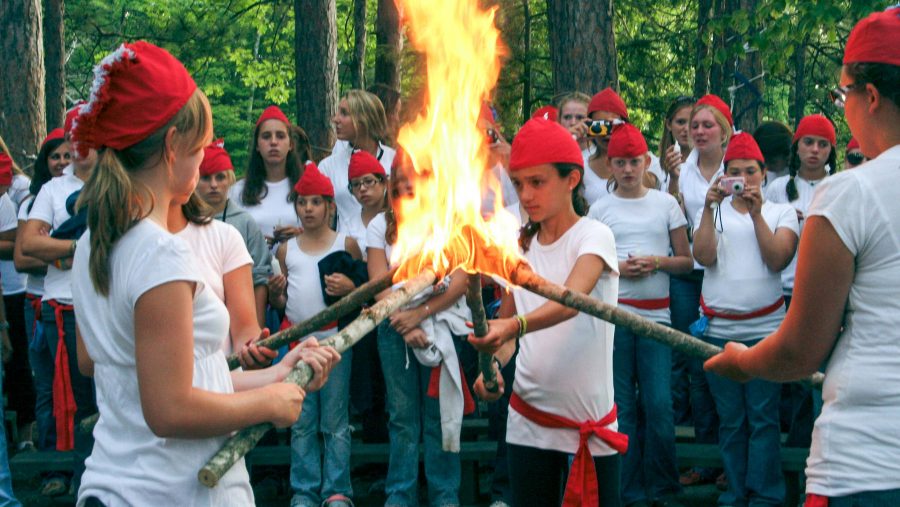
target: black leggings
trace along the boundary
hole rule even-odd
[[[546,450],[512,444],[507,444],[507,453],[512,494],[513,507],[540,507],[557,506],[561,504],[568,474],[569,464],[569,454],[559,451]],[[597,475],[600,505],[604,507],[621,507],[620,488],[620,468],[621,456],[616,454],[603,457],[593,457]]]

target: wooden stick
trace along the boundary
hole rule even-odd
[[[481,275],[477,273],[472,274],[468,274],[468,280],[466,296],[466,302],[472,314],[472,319],[475,337],[481,338],[486,335],[488,331],[487,319],[485,309],[483,303],[482,292]],[[494,359],[492,354],[478,352],[478,359],[479,369],[483,377],[483,383],[485,388],[488,392],[495,393],[498,391],[499,387],[493,366]]]
[[[363,311],[359,317],[338,333],[320,342],[321,346],[332,346],[340,352],[346,351],[370,332],[380,323],[419,293],[431,286],[435,280],[435,273],[426,271],[409,280],[403,286],[371,307]],[[273,426],[271,423],[262,423],[241,430],[227,440],[220,450],[214,455],[198,473],[198,478],[201,483],[210,488],[214,487],[233,465],[245,456]],[[313,376],[312,369],[301,360],[285,380],[305,388]]]
[[[572,291],[568,288],[551,282],[533,272],[524,262],[518,266],[511,275],[510,282],[527,290],[568,307],[575,309],[606,321],[629,329],[639,336],[646,337],[667,345],[682,353],[705,360],[721,352],[721,348],[705,342],[675,329],[652,321],[584,294]],[[820,389],[825,376],[817,372],[802,382]]]
[[[298,340],[361,307],[369,301],[373,299],[375,295],[391,287],[396,267],[378,278],[368,281],[322,311],[308,319],[279,332],[264,340],[260,340],[257,344],[274,350]],[[228,356],[229,369],[237,369],[240,365],[237,353]]]

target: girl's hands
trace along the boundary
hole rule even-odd
[[[300,414],[305,394],[304,390],[295,384],[280,382],[269,384],[261,388],[263,392],[262,395],[268,402],[270,415],[268,419],[275,427],[280,428],[288,427],[295,423],[298,419]]]
[[[710,186],[707,192],[705,200],[705,206],[708,210],[713,203],[719,205],[726,196],[725,192],[720,188],[719,183],[722,177],[720,174],[713,182]]]
[[[415,330],[424,319],[424,305],[418,307],[396,312],[388,317],[391,325],[396,331],[402,335],[405,335]]]
[[[738,382],[746,382],[754,378],[746,373],[739,367],[739,357],[749,348],[745,345],[737,342],[730,342],[725,345],[724,351],[709,359],[704,364],[704,370],[720,375]]]
[[[473,385],[473,389],[476,395],[480,399],[487,402],[493,402],[498,400],[505,393],[505,383],[496,360],[492,360],[492,366],[494,371],[498,386],[497,392],[494,393],[490,392],[485,388],[484,383],[483,375],[479,374]]]
[[[252,370],[265,368],[271,365],[272,361],[277,357],[277,352],[267,347],[259,346],[257,344],[260,340],[264,340],[270,336],[270,332],[267,328],[263,328],[259,336],[248,341],[238,352],[238,357],[241,367],[245,370]]]
[[[756,217],[760,215],[763,202],[763,199],[760,187],[751,187],[747,186],[741,194],[737,194],[735,198],[741,199],[745,204],[751,217]]]
[[[519,323],[516,318],[503,318],[488,321],[488,332],[484,337],[478,338],[471,334],[469,335],[468,340],[479,352],[494,354],[507,342],[516,338],[519,331]]]
[[[326,295],[341,297],[353,291],[357,286],[345,275],[341,273],[336,273],[324,276]]]
[[[420,349],[428,347],[431,344],[425,332],[420,328],[416,327],[407,333],[403,334],[404,343],[413,348]]]
[[[301,360],[313,369],[313,377],[306,387],[308,391],[313,392],[319,390],[325,383],[331,370],[340,360],[342,356],[331,346],[320,346],[316,338],[308,338],[289,351],[278,365],[283,369],[283,376],[286,376]]]
[[[675,150],[674,144],[667,149],[665,156],[665,163],[663,166],[664,170],[669,173],[671,178],[680,178],[680,168],[683,161],[681,153]]]

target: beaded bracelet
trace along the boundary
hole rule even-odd
[[[519,324],[519,330],[517,338],[522,338],[527,332],[527,321],[523,315],[516,315],[515,317]]]

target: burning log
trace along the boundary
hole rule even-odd
[[[510,282],[518,286],[558,303],[631,330],[637,335],[649,338],[669,346],[682,353],[705,360],[721,352],[721,348],[702,341],[692,336],[647,319],[584,294],[570,290],[566,287],[551,282],[533,272],[526,264],[522,263],[510,274]],[[802,381],[820,389],[824,378],[821,373],[817,373]]]
[[[485,336],[488,331],[487,319],[482,297],[481,275],[476,273],[468,275],[468,283],[466,295],[466,301],[468,306],[472,313],[472,319],[474,330],[474,335],[479,338]],[[483,381],[485,389],[492,393],[496,393],[499,387],[493,367],[493,356],[479,351],[478,358],[479,369],[483,377]]]
[[[395,267],[380,277],[372,280],[360,286],[336,302],[312,317],[275,334],[266,339],[258,341],[257,345],[273,349],[277,349],[296,341],[361,307],[376,295],[392,285],[392,279],[396,271]],[[229,369],[236,369],[241,365],[236,353],[227,357]]]
[[[358,318],[338,333],[320,342],[321,346],[331,346],[340,352],[346,351],[370,332],[391,314],[434,283],[436,275],[430,271],[426,271],[407,281],[405,285],[371,307],[364,310]],[[206,464],[198,473],[198,478],[201,483],[210,488],[215,486],[219,480],[234,464],[245,456],[274,425],[268,423],[262,423],[243,429],[228,439],[222,447]],[[299,362],[285,381],[305,387],[313,377],[312,369],[305,363]]]

